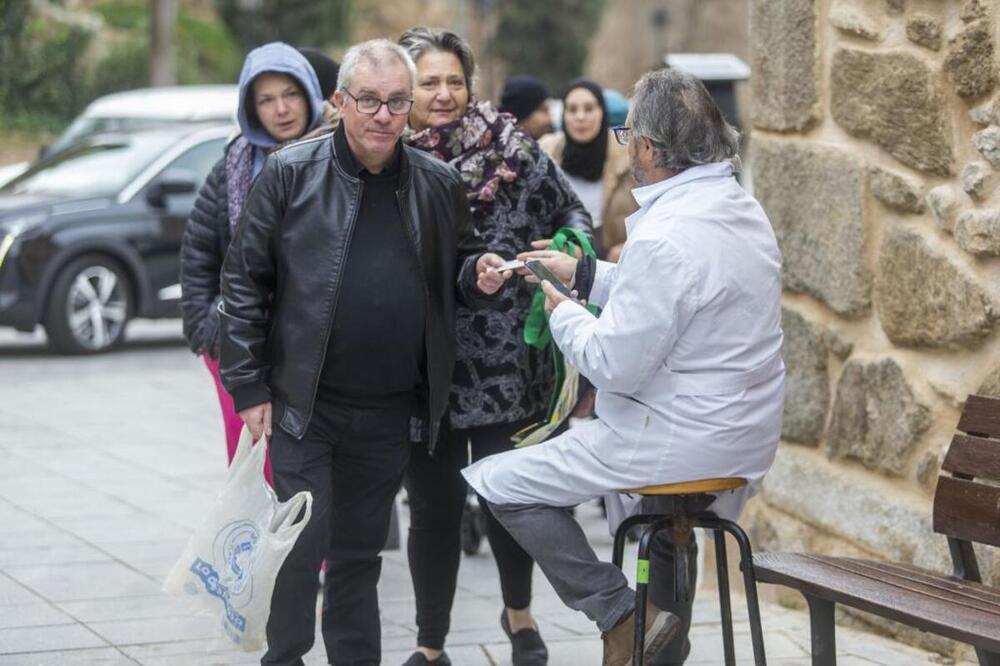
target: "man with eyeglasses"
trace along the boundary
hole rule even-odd
[[[544,283],[551,338],[566,358],[597,387],[596,419],[536,446],[488,457],[465,469],[465,476],[506,529],[536,561],[566,605],[585,613],[604,634],[604,666],[625,666],[632,663],[636,596],[621,569],[600,561],[566,508],[605,495],[612,528],[643,501],[642,513],[656,513],[658,500],[628,494],[624,489],[723,477],[744,477],[749,485],[718,497],[710,507],[718,516],[734,520],[773,462],[781,429],[785,372],[781,356],[781,256],[765,211],[735,180],[739,134],[727,123],[702,83],[687,74],[667,69],[648,73],[636,84],[627,126],[613,128],[617,139],[627,146],[639,210],[626,219],[627,238],[618,264],[544,251],[524,253],[518,258],[541,260],[555,276],[602,310],[599,317]],[[686,660],[693,598],[674,600],[675,560],[669,530],[660,532],[649,563],[650,593],[646,616],[643,665],[674,666]],[[683,540],[674,547],[687,549],[688,568],[678,567],[694,590],[696,548]]]
[[[453,368],[456,298],[469,302],[494,294],[511,274],[488,270],[504,261],[484,250],[471,231],[470,211],[458,172],[443,163],[399,143],[411,104],[416,69],[409,55],[392,41],[376,40],[353,46],[343,58],[334,100],[342,119],[334,135],[299,143],[271,155],[253,187],[223,268],[222,377],[253,437],[268,436],[276,493],[282,501],[304,489],[314,494],[312,516],[277,576],[267,628],[268,649],[261,664],[300,664],[314,642],[316,577],[324,557],[327,561],[321,631],[330,664],[377,665],[381,657],[377,584],[391,509],[413,443],[436,437],[448,399]]]

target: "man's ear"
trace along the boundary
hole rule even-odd
[[[338,110],[342,112],[344,111],[345,101],[345,96],[342,90],[338,88],[333,94],[330,98],[331,101]]]

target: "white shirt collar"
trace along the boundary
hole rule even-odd
[[[702,179],[731,177],[733,173],[733,164],[729,161],[723,161],[689,168],[675,176],[645,186],[637,187],[632,190],[633,197],[641,208],[647,207],[668,191],[693,181]]]

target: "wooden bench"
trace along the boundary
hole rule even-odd
[[[753,556],[757,581],[786,586],[803,592],[810,609],[813,666],[830,666],[836,663],[834,608],[837,602],[974,646],[981,666],[1000,666],[1000,589],[982,584],[972,542],[1000,546],[1000,400],[971,394],[968,399],[948,451],[938,479],[933,506],[933,532],[946,535],[954,569],[949,575],[906,564],[796,553],[761,552]]]

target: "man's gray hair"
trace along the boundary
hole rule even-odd
[[[474,94],[474,87],[476,75],[475,60],[471,47],[462,37],[455,33],[444,29],[419,26],[406,31],[399,38],[399,44],[408,51],[413,60],[417,61],[424,54],[430,52],[439,52],[450,53],[456,56],[462,67],[466,85],[470,95]]]
[[[632,102],[632,133],[653,141],[656,167],[679,170],[694,166],[738,158],[740,133],[728,123],[703,84],[693,76],[671,69],[662,69],[647,73],[635,84]]]
[[[395,58],[405,66],[409,75],[411,90],[416,84],[416,67],[409,53],[397,44],[385,39],[374,39],[351,46],[344,56],[340,66],[337,83],[338,89],[347,89],[352,85],[355,72],[358,64],[363,61],[368,63],[377,68],[386,65],[391,59]]]

